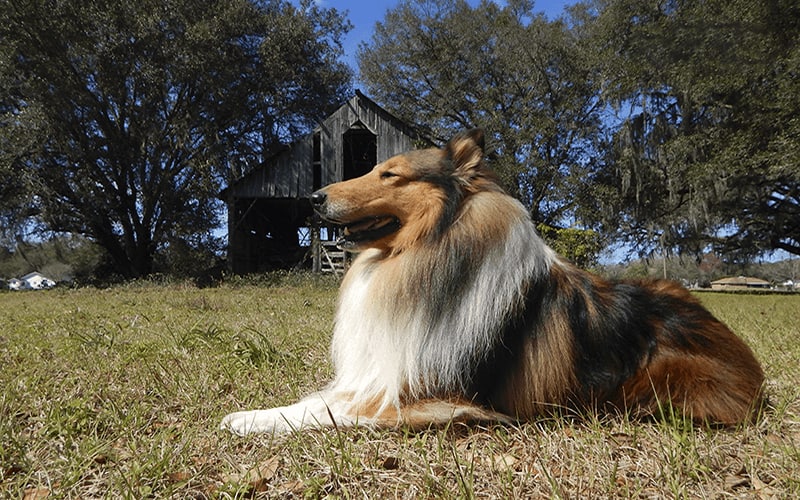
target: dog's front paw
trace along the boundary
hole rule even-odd
[[[280,422],[273,418],[269,410],[253,410],[231,413],[224,417],[220,425],[220,429],[229,431],[239,436],[243,436],[253,433],[269,433],[282,432],[283,430],[279,424]]]

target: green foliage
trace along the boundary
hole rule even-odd
[[[15,245],[13,249],[0,252],[0,277],[4,278],[19,277],[34,271],[38,271],[57,282],[70,281],[85,282],[92,278],[103,262],[104,256],[103,250],[89,240],[78,236],[60,235],[39,243],[29,243],[21,242]]]
[[[540,234],[557,253],[571,261],[578,266],[585,269],[591,268],[597,264],[599,255],[603,248],[602,240],[598,234],[591,230],[585,230],[573,228],[558,228],[539,223],[536,228]]]
[[[362,80],[378,100],[440,141],[459,129],[480,125],[489,131],[490,161],[509,189],[529,206],[535,220],[554,226],[576,219],[609,238],[631,244],[643,255],[672,252],[699,255],[712,248],[741,263],[776,248],[800,254],[800,111],[797,96],[800,91],[800,7],[792,0],[764,2],[722,1],[588,0],[573,6],[565,17],[551,22],[534,14],[533,3],[525,0],[504,3],[482,2],[474,7],[462,0],[404,0],[378,25],[370,43],[361,45],[358,56]]]
[[[594,40],[605,83],[602,97],[620,113],[620,122],[606,160],[611,168],[592,181],[610,188],[598,193],[603,210],[596,213],[604,228],[634,243],[644,253],[676,250],[699,255],[710,246],[727,255],[745,261],[770,250],[780,249],[800,254],[800,121],[798,72],[800,61],[800,8],[794,0],[758,1],[657,2],[652,0],[610,0],[591,3],[593,16],[584,17],[584,24]]]
[[[534,220],[557,225],[576,209],[574,192],[580,189],[588,166],[584,160],[599,136],[600,110],[597,105],[594,69],[583,59],[582,38],[564,22],[550,22],[534,13],[534,2],[522,0],[508,2],[502,7],[493,2],[482,2],[475,7],[462,0],[405,0],[388,12],[383,22],[378,23],[370,43],[364,44],[357,51],[360,73],[369,93],[399,116],[419,127],[424,134],[442,142],[464,128],[480,126],[488,132],[489,161],[508,189],[530,207]]]
[[[780,285],[788,280],[797,281],[800,276],[800,263],[796,258],[773,262],[752,262],[748,263],[725,261],[710,253],[697,258],[690,256],[658,256],[621,263],[603,265],[596,268],[603,276],[614,279],[627,278],[664,278],[710,289],[712,281],[722,278],[734,276],[748,276],[764,279],[780,289],[785,288]],[[746,290],[748,294],[754,290]]]
[[[0,213],[18,222],[21,213],[45,224],[49,230],[86,235],[106,250],[115,271],[128,278],[152,273],[155,256],[178,241],[198,249],[214,247],[221,185],[240,174],[243,166],[256,164],[279,142],[288,140],[307,128],[341,100],[349,88],[350,70],[337,59],[341,56],[340,39],[349,27],[337,11],[316,7],[308,0],[296,7],[286,1],[208,0],[74,2],[0,1],[0,172],[18,173],[13,182],[4,175],[0,190]],[[20,195],[37,194],[20,204]]]

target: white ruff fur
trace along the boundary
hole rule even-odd
[[[470,218],[480,217],[506,225],[503,237],[473,243],[484,250],[479,262],[471,262],[464,275],[443,276],[445,280],[460,280],[464,285],[461,295],[444,310],[430,311],[430,294],[422,290],[409,289],[409,283],[416,283],[423,274],[446,273],[448,254],[410,250],[387,260],[379,250],[370,249],[361,253],[348,272],[340,292],[331,350],[336,376],[326,389],[290,406],[230,414],[223,420],[222,427],[239,434],[254,432],[285,432],[302,428],[332,425],[331,416],[337,425],[370,425],[383,410],[401,420],[401,404],[423,398],[457,396],[464,392],[472,369],[500,343],[501,327],[522,304],[527,284],[533,279],[544,276],[556,260],[555,254],[539,237],[523,206],[509,197],[495,193],[475,195],[467,201],[460,217],[448,231],[463,231],[456,242],[469,245]],[[370,415],[364,415],[358,405],[371,405]]]

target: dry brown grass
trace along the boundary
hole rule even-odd
[[[5,498],[85,498],[116,497],[232,498],[237,497],[480,498],[793,498],[800,497],[800,370],[800,296],[741,296],[705,294],[700,298],[752,346],[768,373],[770,406],[756,425],[725,431],[689,427],[679,420],[644,423],[615,418],[574,420],[547,419],[512,427],[447,428],[415,433],[361,429],[302,432],[275,440],[268,436],[238,438],[216,429],[222,416],[231,410],[288,403],[324,384],[330,375],[326,351],[335,299],[335,284],[302,277],[277,280],[269,286],[229,285],[216,289],[148,285],[113,288],[0,294],[0,490]]]

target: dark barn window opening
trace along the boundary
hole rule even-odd
[[[377,136],[365,128],[354,127],[343,133],[343,179],[349,179],[358,177],[367,173],[377,164]]]
[[[322,186],[322,162],[321,141],[320,132],[313,133],[312,146],[312,187],[313,191],[319,190]]]

